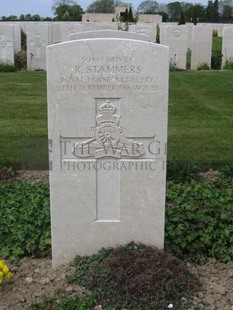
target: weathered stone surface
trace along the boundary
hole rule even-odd
[[[0,63],[14,64],[14,26],[12,25],[2,25],[1,23],[0,28]]]
[[[102,247],[124,244],[133,240],[162,248],[164,240],[164,215],[167,125],[168,79],[169,60],[167,47],[148,42],[124,39],[104,39],[100,38],[71,41],[47,47],[49,138],[51,142],[50,157],[51,166],[50,177],[52,236],[53,267],[71,260],[77,255],[92,254]]]
[[[99,30],[95,31],[89,31],[77,33],[70,35],[69,39],[71,40],[75,40],[93,38],[122,38],[138,40],[146,41],[150,41],[150,37],[146,35],[135,33],[128,32],[124,31],[104,30]]]
[[[233,27],[225,27],[223,30],[223,35],[222,52],[222,56],[223,54],[222,61],[222,66],[223,68],[226,63],[226,61],[233,61]]]
[[[51,30],[49,25],[44,23],[43,24],[35,23],[29,23],[31,24],[27,24],[25,29],[27,36],[27,64],[28,70],[46,70],[46,46],[48,46],[51,42]]]
[[[209,27],[198,26],[194,26],[193,29],[193,42],[192,46],[191,63],[191,68],[192,70],[196,70],[199,66],[203,64],[207,64],[210,69],[211,65],[211,61],[212,43],[212,29]]]
[[[177,69],[186,69],[186,65],[187,43],[187,30],[185,25],[178,26],[176,25],[173,25],[169,26],[165,26],[165,27],[162,31],[163,35],[163,39],[160,43],[168,46],[169,47],[170,55],[170,62],[171,66]]]

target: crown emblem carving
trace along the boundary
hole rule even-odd
[[[120,115],[115,114],[116,108],[107,98],[106,102],[99,107],[100,114],[96,116],[96,127],[92,130],[94,134],[94,137],[81,143],[76,143],[73,150],[73,154],[78,157],[91,157],[100,158],[108,156],[109,157],[121,158],[122,157],[141,157],[145,152],[144,147],[142,143],[138,143],[130,139],[126,138],[123,134],[123,128],[119,126],[120,120]]]

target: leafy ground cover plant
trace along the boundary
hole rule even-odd
[[[71,277],[70,282],[83,286],[91,291],[96,300],[102,305],[105,310],[120,309],[130,309],[134,310],[141,309],[145,310],[154,309],[166,309],[170,304],[183,309],[181,297],[200,288],[200,284],[196,278],[188,272],[185,264],[175,257],[165,252],[152,247],[132,242],[124,246],[120,246],[116,248],[103,248],[96,254],[89,257],[77,258],[76,263],[76,270],[73,276]]]
[[[16,176],[17,172],[16,171],[15,166],[9,166],[1,165],[0,163],[0,183],[5,182],[12,179]]]
[[[73,294],[75,293],[69,294],[69,293],[62,290],[60,290],[53,296],[49,296],[45,297],[43,301],[39,303],[35,303],[26,308],[26,310],[87,310],[94,309],[95,305],[96,305],[96,301],[92,296],[91,294],[82,296],[79,296],[79,294]]]
[[[166,250],[183,258],[189,259],[200,263],[205,262],[208,257],[214,257],[223,262],[233,261],[233,178],[226,178],[222,176],[215,181],[205,181],[201,182],[191,181],[190,183],[178,184],[170,184],[167,189],[166,223],[165,228],[166,230],[165,245]]]
[[[49,255],[51,242],[50,237],[50,222],[49,199],[49,189],[48,184],[39,184],[35,185],[28,183],[14,181],[0,184],[0,212],[1,216],[0,235],[0,242],[1,246],[0,251],[0,256],[7,258],[17,259],[23,256],[32,255],[41,256],[45,256]]]

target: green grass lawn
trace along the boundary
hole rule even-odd
[[[213,164],[220,165],[226,163],[232,162],[233,156],[233,145],[232,141],[233,133],[233,71],[207,71],[203,72],[170,72],[169,126],[168,153],[170,159],[174,157],[181,160],[194,160],[203,164]]]
[[[214,36],[212,40],[212,51],[215,52],[219,50],[220,51],[222,51],[222,37],[218,37]]]
[[[232,141],[233,133],[233,71],[212,71],[208,72],[170,72],[169,126],[168,154],[169,159],[174,158],[186,161],[196,161],[204,165],[219,165],[232,162],[233,156],[233,145]],[[46,91],[46,74],[42,72],[19,72],[15,73],[0,73],[0,109],[1,113],[0,122],[0,163],[18,162],[22,160],[22,147],[25,140],[30,139],[47,138],[47,114]]]
[[[0,73],[0,109],[1,113],[0,122],[0,163],[5,163],[17,161],[21,161],[21,150],[25,139],[40,138],[47,138],[47,110],[46,87],[46,75],[42,72],[18,72],[16,73]]]

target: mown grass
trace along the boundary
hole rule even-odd
[[[232,124],[233,112],[233,72],[227,71],[209,72],[170,72],[170,79],[169,121],[169,129],[168,150],[169,158],[175,158],[186,161],[193,160],[205,165],[220,165],[231,162],[233,157],[233,147],[232,142],[233,128]]]
[[[214,36],[212,40],[212,51],[214,52],[219,50],[222,51],[222,37],[220,37]]]
[[[22,160],[23,145],[25,139],[42,138],[47,138],[47,113],[46,84],[46,75],[42,72],[19,72],[15,73],[0,73],[0,109],[1,113],[0,122],[0,163],[18,162]]]
[[[168,153],[169,159],[174,158],[185,161],[196,161],[203,165],[221,165],[232,161],[233,147],[232,141],[233,131],[232,121],[233,117],[233,72],[229,71],[223,71],[211,72],[170,72],[169,126]],[[34,139],[47,138],[47,114],[46,91],[46,74],[43,72],[19,72],[15,73],[0,73],[0,109],[1,113],[0,124],[0,163],[8,164],[12,162],[18,162],[22,161],[23,143],[28,139]]]

